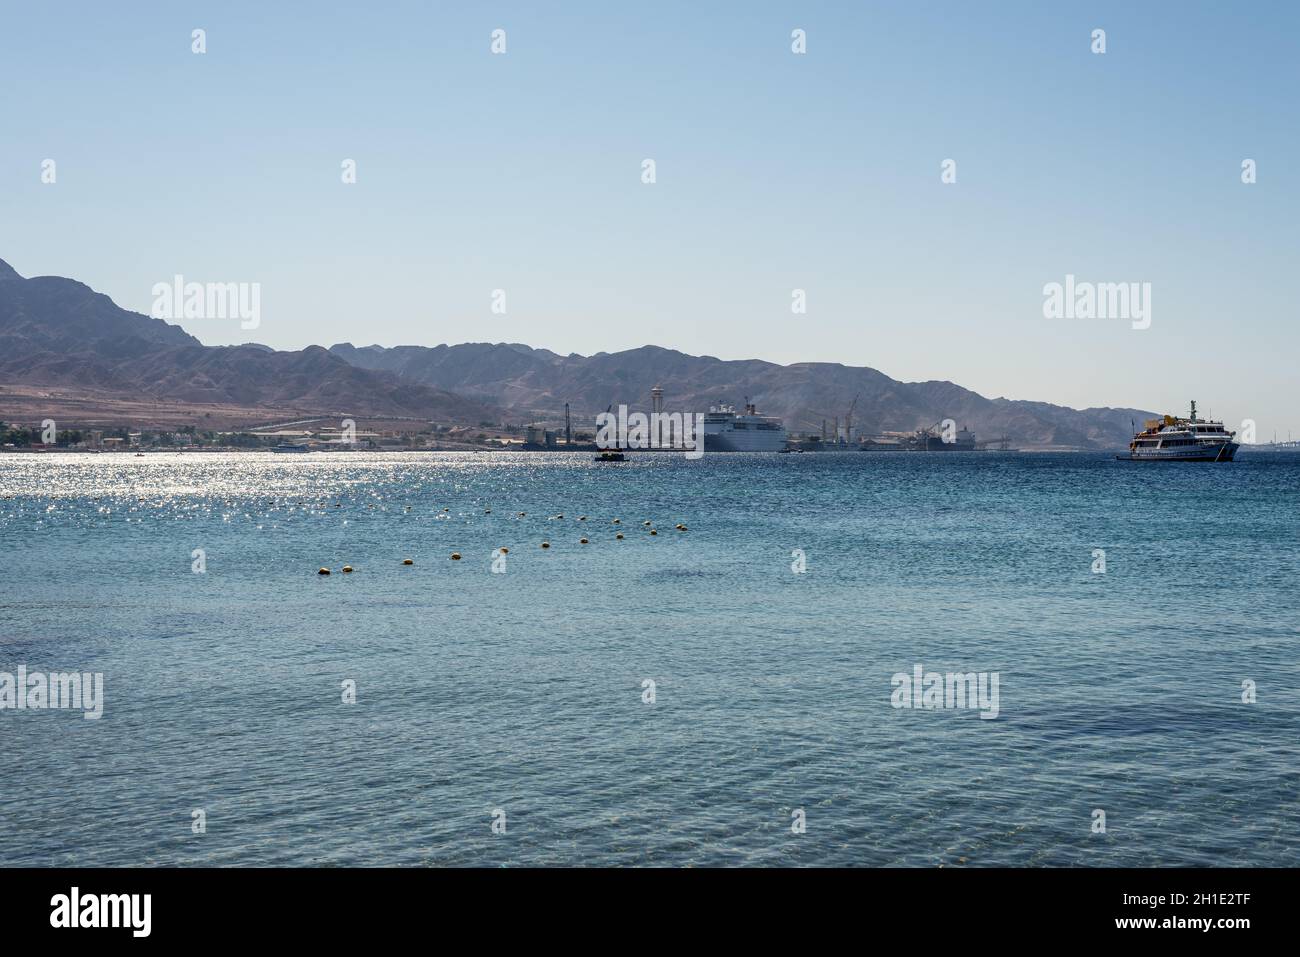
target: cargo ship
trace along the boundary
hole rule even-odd
[[[950,440],[946,438],[938,425],[930,428],[918,430],[905,445],[907,449],[913,451],[976,451],[976,437],[974,431],[964,428],[954,433]]]
[[[1198,418],[1195,401],[1191,401],[1189,416],[1185,418],[1166,415],[1161,419],[1148,420],[1143,431],[1137,433],[1130,443],[1128,454],[1115,456],[1118,460],[1135,461],[1187,461],[1232,462],[1240,445],[1233,440],[1236,433],[1225,430],[1222,422],[1209,421]]]

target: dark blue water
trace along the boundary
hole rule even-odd
[[[339,455],[0,455],[0,670],[103,672],[106,702],[100,721],[69,711],[0,711],[0,865],[261,864],[1295,865],[1300,824],[1300,457],[1255,452],[1231,464],[1119,463],[1103,455],[982,453],[646,457],[621,465],[595,465],[587,454]],[[1000,713],[893,708],[891,676],[919,664],[936,672],[998,672]],[[493,549],[509,547],[504,574],[491,572]],[[206,551],[206,573],[191,571],[195,548]],[[1242,703],[1242,681],[1256,682],[1257,701]],[[207,833],[192,833],[192,811],[202,808]],[[341,682],[355,681],[357,702],[343,703]],[[1106,811],[1106,833],[1092,833],[1095,809]],[[1106,573],[1093,573],[1094,549],[1105,549]],[[794,810],[805,812],[806,834],[791,831]],[[804,550],[806,572],[792,572],[793,549]],[[505,811],[506,833],[492,833],[495,810]],[[642,702],[644,680],[655,681],[655,703]]]

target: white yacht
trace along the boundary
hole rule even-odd
[[[1225,430],[1222,422],[1209,421],[1197,418],[1196,403],[1192,400],[1189,418],[1166,415],[1162,418],[1146,421],[1144,430],[1136,434],[1130,444],[1128,454],[1116,456],[1117,459],[1135,461],[1194,461],[1231,462],[1240,445],[1232,440],[1236,433]]]
[[[787,434],[781,419],[757,414],[755,405],[747,400],[743,413],[737,413],[733,407],[724,405],[710,408],[704,419],[705,451],[772,452],[782,451],[786,446]]]

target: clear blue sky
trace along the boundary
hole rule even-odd
[[[900,379],[949,379],[989,396],[1176,411],[1192,398],[1226,420],[1257,419],[1261,439],[1300,428],[1300,333],[1294,288],[1300,262],[1300,3],[1136,3],[398,3],[334,4],[86,2],[55,5],[5,3],[0,21],[0,256],[24,274],[78,277],[126,307],[148,312],[153,284],[180,272],[189,280],[262,283],[262,326],[253,333],[214,319],[186,324],[204,342],[428,344],[506,340],[583,354],[654,344],[721,357],[868,364]],[[1041,287],[1070,273],[1084,280],[1152,283],[1152,328],[1135,332],[1126,321],[1043,319]],[[791,289],[807,289],[808,315],[790,314]],[[492,29],[507,30],[507,55],[488,52]],[[790,31],[807,30],[808,54],[791,54]],[[343,159],[358,161],[358,184],[339,182]],[[490,292],[506,289],[508,314],[491,314]],[[1242,159],[1258,161],[1258,183],[1241,184]],[[208,53],[191,54],[191,30],[206,29]],[[640,183],[642,159],[656,159],[658,183]],[[957,184],[939,182],[943,159],[957,160]],[[44,158],[57,160],[57,184],[39,182]],[[1106,29],[1107,54],[1090,52],[1091,30]]]

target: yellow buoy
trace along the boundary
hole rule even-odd
[[[506,547],[501,547],[499,550],[501,554],[508,554],[509,549]]]
[[[542,549],[549,549],[550,545],[549,542],[544,542],[540,544]]]
[[[403,560],[402,564],[405,565],[410,566],[408,565],[413,565],[413,560],[412,560],[408,558]]]
[[[580,539],[580,544],[589,544],[588,539],[584,537]]]
[[[650,530],[650,535],[655,536],[653,535],[657,535],[657,530],[653,529]]]
[[[587,516],[583,515],[584,516],[579,516],[579,521],[583,521],[587,520]]]
[[[648,520],[644,521],[643,522],[643,526],[650,526],[652,523]]]
[[[353,573],[353,567],[349,565],[345,565],[342,569],[342,573]]]
[[[621,520],[617,518],[612,521],[613,522],[611,523],[616,525],[621,524]]]
[[[487,509],[485,509],[485,514],[491,514],[491,509],[489,508]]]
[[[521,512],[517,513],[519,517],[523,517],[526,516],[526,512]]]
[[[330,575],[331,571],[329,568],[321,567],[318,572],[319,575]]]
[[[624,536],[622,532],[616,534],[616,539],[621,540],[625,537]]]
[[[451,555],[451,560],[457,561],[461,560],[461,554],[457,552],[453,552]]]

